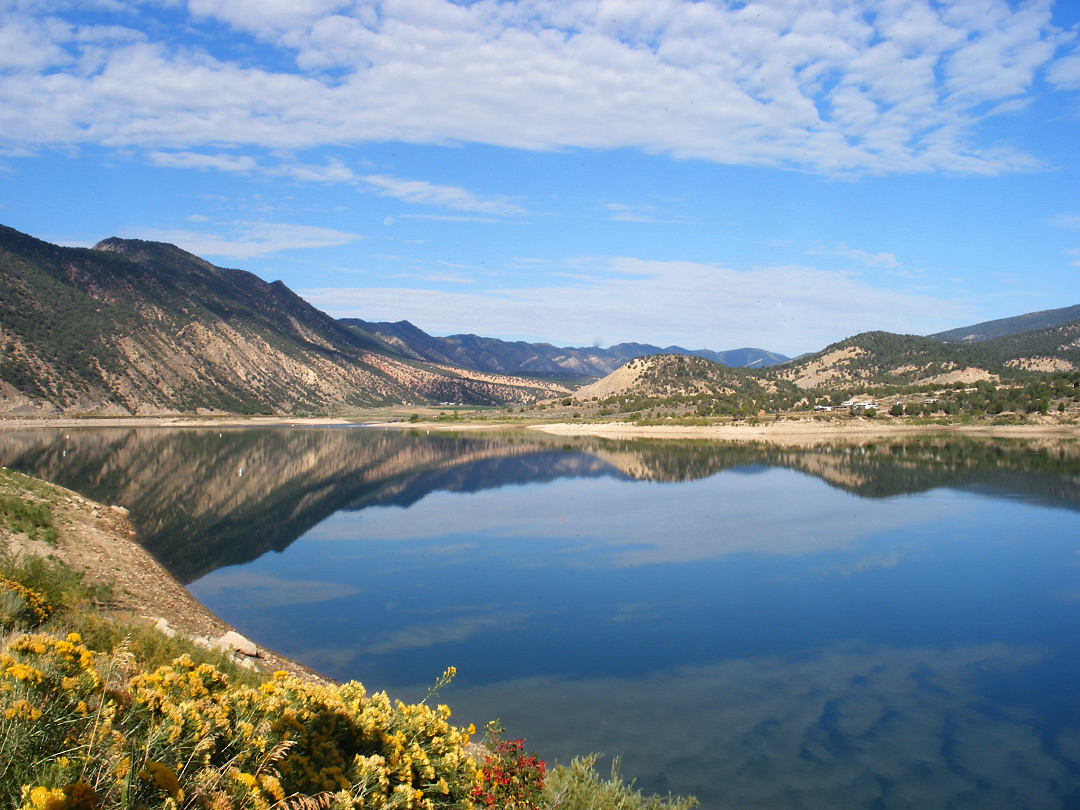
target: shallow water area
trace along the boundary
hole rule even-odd
[[[1080,447],[1058,441],[986,441],[940,437],[785,449],[765,445],[613,441],[522,435],[443,436],[368,429],[134,429],[0,432],[1,462],[129,509],[147,548],[205,604],[245,634],[336,679],[355,678],[402,699],[419,699],[447,665],[457,666],[458,680],[439,695],[462,725],[495,718],[549,761],[597,751],[622,757],[622,773],[648,792],[695,793],[706,808],[929,807],[1080,807],[1080,638]]]

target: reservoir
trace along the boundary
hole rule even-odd
[[[1080,445],[1055,439],[1001,440],[932,437],[798,447],[700,442],[571,440],[529,433],[442,434],[371,428],[0,430],[0,463],[128,509],[146,548],[206,606],[248,636],[337,680],[353,679],[403,700],[419,700],[447,666],[457,667],[457,680],[438,694],[461,726],[496,719],[550,763],[593,752],[620,758],[622,775],[646,792],[696,794],[704,808],[1080,808]]]

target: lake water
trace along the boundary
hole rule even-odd
[[[440,695],[461,725],[496,718],[550,762],[594,751],[622,758],[622,773],[648,792],[696,794],[705,808],[1080,808],[1080,450],[1076,443],[919,440],[795,449],[700,443],[573,441],[528,435],[438,436],[376,429],[0,431],[0,462],[130,509],[146,545],[201,601],[244,633],[339,680],[353,678],[403,699],[419,699],[448,664],[458,667],[458,679]]]

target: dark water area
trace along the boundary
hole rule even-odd
[[[622,773],[648,792],[696,794],[705,808],[1077,808],[1080,804],[1080,450],[1075,442],[928,438],[790,449],[741,444],[573,440],[531,435],[435,435],[348,428],[211,430],[138,429],[0,432],[0,462],[129,509],[144,544],[196,597],[242,632],[337,679],[354,679],[403,699],[419,699],[447,665],[457,666],[459,678],[440,695],[461,725],[496,718],[550,762],[594,751],[622,758]]]

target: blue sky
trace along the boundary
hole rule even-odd
[[[921,334],[988,319],[1080,303],[1080,2],[882,0],[564,0],[458,0],[0,0],[0,222],[58,244],[91,245],[108,235],[169,241],[217,263],[281,280],[332,316],[411,321],[435,335],[463,332],[568,345],[607,345],[627,340],[720,350],[752,345],[794,355],[869,329]]]

